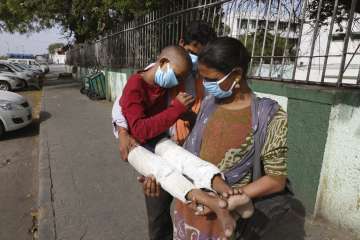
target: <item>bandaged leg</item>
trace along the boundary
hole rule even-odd
[[[186,150],[169,139],[164,138],[156,145],[155,149],[155,153],[160,156],[172,166],[180,172],[188,177],[194,181],[194,185],[198,188],[204,188],[212,190],[211,183],[214,176],[221,173],[219,169],[214,165],[208,162],[203,160]]]
[[[143,147],[139,146],[131,151],[128,156],[128,161],[137,171],[145,176],[154,175],[158,182],[159,182],[163,189],[170,193],[171,195],[185,203],[190,202],[185,198],[187,194],[190,200],[205,205],[215,212],[222,225],[225,237],[230,237],[235,229],[235,222],[230,213],[226,208],[220,207],[220,205],[224,205],[222,200],[216,196],[212,196],[202,190],[198,189],[174,167],[169,164],[169,161],[166,161],[161,157],[149,151]]]
[[[174,197],[180,200],[185,203],[188,202],[185,197],[188,192],[189,192],[196,187],[178,171],[166,161],[159,156],[153,153],[141,146],[139,146],[130,151],[128,158],[128,162],[141,174],[145,176],[153,175],[160,184],[163,189],[169,193]]]

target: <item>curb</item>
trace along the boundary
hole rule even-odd
[[[47,133],[46,122],[42,122],[43,116],[42,116],[46,109],[44,101],[44,93],[47,88],[44,88],[41,99],[40,118],[39,145],[39,167],[38,172],[39,180],[38,203],[38,239],[43,240],[56,240],[55,212],[53,207],[52,180],[51,176],[50,157],[48,145],[48,137]]]

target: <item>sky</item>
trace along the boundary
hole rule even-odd
[[[14,53],[37,54],[41,54],[48,53],[47,49],[50,44],[57,42],[61,42],[66,43],[67,41],[63,36],[59,28],[56,27],[51,29],[42,31],[38,33],[24,34],[12,34],[0,32],[0,56],[5,55],[9,52]]]

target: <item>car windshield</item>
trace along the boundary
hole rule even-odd
[[[8,64],[12,66],[9,67],[11,67],[16,71],[21,72],[24,70],[20,68],[13,64]]]
[[[23,66],[19,64],[13,64],[14,66],[19,68],[23,70],[25,70],[27,69]]]
[[[0,71],[5,72],[13,72],[13,70],[6,65],[2,64],[0,64]]]
[[[31,66],[24,64],[21,65],[21,66],[27,69],[33,69]]]

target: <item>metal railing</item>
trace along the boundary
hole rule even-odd
[[[354,0],[343,3],[339,0],[201,0],[183,0],[181,1],[170,1],[168,6],[126,23],[120,24],[106,35],[91,43],[74,46],[67,54],[67,63],[71,65],[78,65],[87,67],[97,65],[115,68],[141,68],[154,61],[162,48],[171,44],[177,44],[182,32],[191,21],[202,20],[210,23],[219,36],[230,36],[240,39],[252,55],[248,78],[298,83],[326,85],[338,87],[360,87],[360,15],[356,12],[360,7],[360,0]]]

